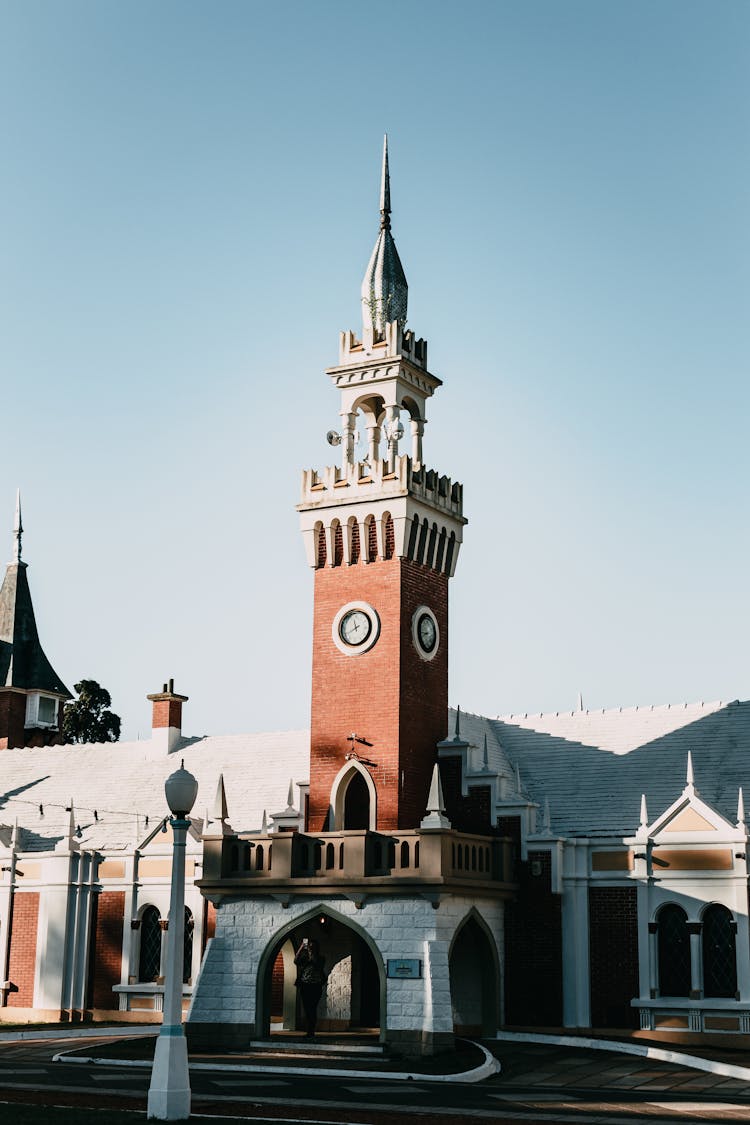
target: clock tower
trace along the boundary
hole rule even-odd
[[[442,382],[427,369],[427,343],[406,329],[408,285],[391,232],[387,138],[384,145],[380,203],[380,229],[362,284],[362,339],[350,331],[341,333],[338,364],[326,371],[340,397],[341,428],[329,431],[328,441],[341,450],[341,464],[304,472],[299,510],[308,561],[315,571],[310,776],[308,826],[311,831],[357,829],[388,831],[418,827],[425,813],[437,743],[446,737],[448,702],[448,583],[455,570],[464,526],[462,486],[427,466],[422,448],[428,402]]]

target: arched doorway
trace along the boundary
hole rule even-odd
[[[499,965],[495,943],[483,920],[476,911],[472,911],[456,933],[452,942],[449,957],[449,968],[454,1030],[456,1035],[495,1036],[499,1024]]]
[[[325,959],[326,984],[318,1012],[318,1036],[361,1035],[384,1040],[386,982],[382,959],[370,936],[359,927],[351,924],[327,908],[318,907],[279,932],[266,949],[259,963],[257,985],[257,1033],[264,1037],[275,1035],[294,1038],[303,1036],[304,1022],[295,984],[296,976],[294,956],[304,937],[316,938]]]
[[[369,828],[370,822],[370,800],[369,791],[365,780],[361,773],[355,771],[345,790],[343,826],[344,830],[365,830]]]

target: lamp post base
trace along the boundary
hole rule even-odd
[[[188,1062],[187,1043],[181,1028],[167,1029],[167,1035],[162,1031],[157,1039],[148,1098],[147,1118],[169,1121],[179,1121],[188,1119],[190,1115],[191,1097]],[[177,1034],[168,1034],[172,1030]]]

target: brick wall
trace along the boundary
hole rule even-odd
[[[26,711],[26,696],[17,692],[6,691],[0,691],[0,749],[23,747],[25,743],[25,734],[24,727]]]
[[[312,831],[322,830],[328,810],[333,782],[352,746],[346,735],[354,731],[372,745],[357,745],[356,752],[376,764],[369,768],[378,793],[378,829],[415,828],[424,815],[437,742],[447,735],[448,578],[426,567],[405,559],[394,558],[342,567],[316,569],[313,645],[313,689],[311,727],[311,777],[309,824]],[[341,653],[331,636],[332,621],[342,605],[355,600],[366,601],[377,610],[381,624],[380,638],[371,649],[357,656]],[[440,648],[433,661],[420,660],[412,640],[412,616],[422,603],[430,607],[439,624]]]
[[[37,940],[37,932],[39,905],[39,894],[35,892],[20,893],[16,892],[13,897],[11,919],[11,932],[9,966],[9,978],[11,985],[7,1001],[8,1007],[34,1007],[34,982]]]
[[[455,830],[470,832],[495,833],[495,828],[492,824],[491,799],[491,788],[487,785],[470,785],[466,796],[462,796],[462,759],[458,756],[440,758],[440,771],[447,816]]]
[[[118,1003],[116,995],[112,991],[113,985],[120,984],[125,900],[125,892],[115,891],[104,891],[97,896],[94,940],[90,955],[94,962],[92,1001],[94,1007],[107,1009],[116,1008]]]
[[[529,1025],[558,1027],[562,1025],[562,950],[561,897],[551,891],[551,858],[549,852],[530,852],[527,862],[518,864],[519,891],[516,899],[506,905],[505,949],[506,971],[505,1023],[512,1025]]]
[[[273,963],[272,972],[271,995],[271,1018],[280,1018],[283,1014],[284,988],[284,969],[283,954],[280,948]]]
[[[591,1018],[593,1027],[637,1027],[638,1011],[630,1007],[630,1001],[639,994],[638,967],[637,901],[635,887],[590,887],[589,892],[590,959],[591,987]]]

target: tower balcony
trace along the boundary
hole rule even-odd
[[[196,884],[210,899],[237,895],[310,896],[337,892],[361,901],[369,894],[423,894],[437,901],[441,893],[481,893],[496,898],[510,898],[516,889],[511,839],[456,832],[450,829],[424,829],[393,832],[358,830],[315,833],[282,832],[264,835],[244,834],[204,837],[203,878]]]

